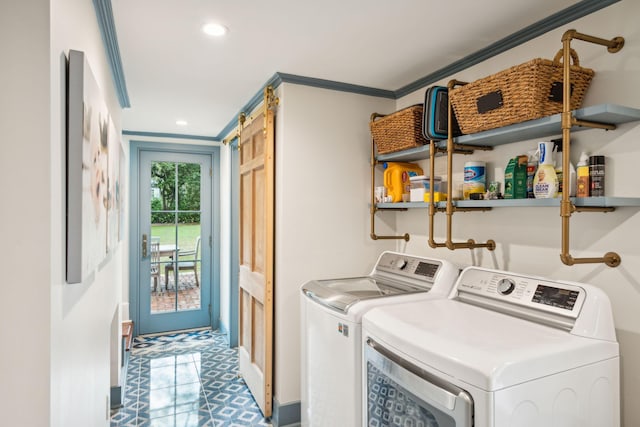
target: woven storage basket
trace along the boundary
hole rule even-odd
[[[418,104],[387,115],[380,115],[376,113],[372,114],[370,125],[371,134],[378,154],[390,153],[420,146],[428,143],[422,133],[423,104]]]
[[[449,95],[461,130],[465,133],[474,133],[555,114],[562,112],[562,99],[563,77],[562,50],[560,50],[552,60],[538,58],[502,71],[490,76],[450,90]],[[571,93],[570,106],[572,110],[580,108],[585,93],[594,75],[593,70],[579,66],[579,59],[576,52],[571,48],[571,56],[573,63],[570,67],[570,75]]]

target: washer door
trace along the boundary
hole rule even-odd
[[[371,427],[398,425],[434,427],[473,427],[473,399],[467,392],[448,382],[399,357],[369,337],[365,348],[367,399],[367,425]]]

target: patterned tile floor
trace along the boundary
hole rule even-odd
[[[271,426],[268,420],[264,418],[242,379],[237,376],[237,350],[229,348],[225,335],[208,330],[197,331],[149,337],[139,337],[135,339],[129,362],[123,407],[112,412],[111,427],[210,427]]]

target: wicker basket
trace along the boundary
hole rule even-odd
[[[562,50],[560,50],[553,60],[539,58],[510,68],[490,76],[450,90],[449,95],[461,130],[465,133],[474,133],[555,114],[562,112],[563,80]],[[571,90],[570,106],[572,110],[580,108],[585,93],[594,75],[594,70],[580,67],[577,53],[571,48],[571,57],[574,63],[570,66]]]
[[[388,115],[372,114],[370,124],[370,128],[373,140],[376,145],[376,149],[378,154],[390,153],[420,146],[428,143],[422,133],[423,105],[418,104]]]

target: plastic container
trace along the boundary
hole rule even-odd
[[[387,189],[387,195],[391,198],[391,202],[398,202],[409,201],[411,185],[410,180],[411,176],[423,175],[423,171],[421,167],[416,164],[411,163],[389,162],[384,164],[384,185]]]
[[[470,194],[475,193],[485,193],[486,179],[486,163],[481,161],[470,161],[465,163],[464,168],[463,199],[467,200],[470,198]]]
[[[429,177],[422,175],[419,175],[410,177],[410,202],[421,202],[425,200],[425,194],[430,193],[430,182]],[[434,192],[440,192],[441,182],[441,177],[434,177]]]

